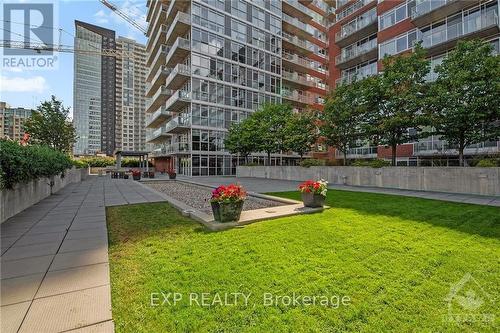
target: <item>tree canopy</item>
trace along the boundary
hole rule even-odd
[[[55,96],[52,96],[50,101],[44,101],[37,108],[30,118],[28,118],[24,124],[24,131],[30,135],[30,141],[37,144],[46,145],[56,150],[66,153],[70,153],[72,149],[73,145],[76,141],[76,135],[75,130],[69,118],[69,108],[65,108],[61,101],[57,100]]]

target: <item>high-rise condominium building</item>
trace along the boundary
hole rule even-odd
[[[29,118],[32,114],[33,110],[29,109],[19,108],[13,108],[5,102],[0,102],[0,138],[7,138],[15,141],[19,141],[23,138],[25,131],[24,133],[23,125],[27,118]]]
[[[111,156],[115,148],[115,123],[116,119],[115,90],[116,70],[115,57],[95,54],[104,49],[115,49],[115,35],[114,31],[79,21],[75,21],[75,36],[74,45],[75,49],[91,52],[75,52],[74,59],[74,101],[73,118],[78,138],[74,148],[74,153],[78,155],[87,154],[104,153]]]
[[[379,73],[382,69],[381,61],[385,55],[395,55],[410,52],[418,41],[424,47],[431,62],[431,72],[428,79],[433,81],[436,77],[434,69],[455,46],[459,39],[481,38],[491,42],[496,52],[499,52],[499,42],[500,30],[498,14],[500,9],[498,0],[479,1],[475,0],[462,1],[442,0],[337,0],[335,10],[330,11],[329,52],[331,60],[329,68],[329,83],[331,87],[351,82],[354,77],[361,78]],[[446,157],[459,155],[456,149],[437,137],[430,138],[398,147],[398,164],[403,165],[415,165],[421,161],[433,157]],[[391,150],[381,146],[352,148],[348,155],[349,158],[388,158]],[[500,142],[486,142],[466,148],[465,153],[470,155],[500,152]]]
[[[115,135],[116,143],[116,149],[120,150],[135,151],[146,151],[145,109],[146,101],[145,95],[146,57],[145,46],[131,39],[120,37],[116,38],[116,50],[124,56],[116,58],[116,131]]]
[[[297,112],[309,107],[321,109],[326,92],[328,67],[326,16],[329,7],[322,1],[298,1],[194,0],[148,1],[147,17],[148,24],[147,63],[148,70],[146,95],[149,99],[146,109],[147,117],[146,126],[154,131],[146,137],[148,142],[154,144],[154,155],[157,169],[175,168],[178,173],[186,175],[233,175],[239,159],[224,150],[224,139],[231,124],[243,120],[264,102],[292,104]],[[289,162],[293,156],[276,154],[272,157],[272,164],[281,159]],[[254,160],[264,159],[264,155],[255,154],[250,158]]]

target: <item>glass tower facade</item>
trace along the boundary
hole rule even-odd
[[[321,108],[326,89],[327,58],[326,51],[326,28],[322,26],[323,20],[322,9],[310,2],[311,8],[317,8],[317,13],[297,1],[249,1],[196,0],[192,1],[148,1],[148,23],[147,64],[148,69],[146,95],[149,100],[146,106],[146,126],[152,130],[146,141],[154,145],[155,162],[163,161],[167,168],[174,168],[180,174],[191,176],[216,175],[231,175],[240,161],[236,156],[231,156],[224,148],[224,139],[231,124],[245,119],[263,103],[291,103],[298,113],[307,107]],[[272,164],[284,160],[288,163],[293,163],[295,156],[283,153],[273,155]],[[250,159],[258,162],[263,160],[265,154],[254,154]],[[319,22],[315,24],[308,22],[315,19]]]

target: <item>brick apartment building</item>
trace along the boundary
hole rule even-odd
[[[333,89],[336,85],[350,83],[354,77],[360,78],[377,74],[381,69],[381,61],[385,55],[393,55],[410,52],[415,43],[421,42],[431,61],[431,72],[428,79],[433,81],[435,77],[433,70],[437,64],[441,63],[447,52],[454,48],[458,40],[463,39],[481,38],[492,43],[495,51],[499,53],[500,28],[498,15],[499,11],[499,0],[478,1],[474,0],[359,0],[328,1],[332,5],[336,5],[335,10],[330,11],[329,46],[330,63],[329,70],[329,84]],[[420,141],[399,146],[397,152],[398,164],[405,165],[429,164],[429,159],[441,159],[440,163],[456,163],[457,150],[437,137],[431,137]],[[352,149],[348,152],[348,158],[390,158],[391,152],[389,148],[381,146],[377,147],[366,146]],[[500,141],[480,143],[466,148],[465,154],[469,156],[500,153]],[[331,149],[326,155],[331,158],[341,157],[340,152]]]
[[[0,138],[7,138],[15,141],[19,141],[23,138],[25,133],[23,127],[24,123],[32,114],[33,110],[29,109],[19,108],[13,108],[8,104],[4,102],[0,102]]]

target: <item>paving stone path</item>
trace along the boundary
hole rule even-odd
[[[87,332],[113,332],[108,255],[108,244],[105,211],[105,206],[164,201],[163,198],[146,187],[131,180],[113,180],[107,177],[92,177],[80,183],[72,184],[1,224],[1,332],[60,332],[64,331]]]

